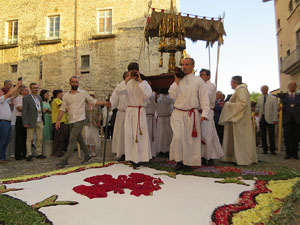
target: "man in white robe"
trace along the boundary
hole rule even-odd
[[[115,122],[113,134],[112,147],[112,152],[116,154],[117,157],[121,157],[117,160],[119,161],[124,161],[125,159],[125,130],[124,126],[125,120],[125,112],[127,108],[128,104],[126,95],[118,95],[117,92],[118,87],[116,87],[112,94],[111,99],[110,97],[111,108],[113,109],[117,108],[118,109]],[[118,85],[124,85],[126,77],[128,76],[128,72],[127,71],[123,73],[123,78],[124,80]]]
[[[210,81],[210,71],[203,68],[200,72],[200,76],[203,80],[205,83],[206,89],[208,93],[210,105],[210,107],[208,115],[208,120],[205,120],[201,122],[202,139],[201,151],[204,163],[209,165],[210,166],[214,165],[214,159],[219,159],[224,156],[223,150],[218,137],[215,126],[214,119],[214,111],[216,96],[216,86],[212,83]]]
[[[147,99],[149,99],[152,95],[152,90],[150,86],[147,81],[143,81],[139,72],[139,67],[137,63],[130,63],[128,67],[128,71],[129,75],[126,77],[125,82],[117,86],[116,93],[119,95],[126,95],[126,99],[128,104],[125,115],[125,122],[124,126],[125,130],[125,157],[126,161],[131,161],[135,170],[140,166],[140,162],[145,162],[149,161],[152,157],[150,143],[148,134],[148,130],[146,114],[145,108]]]
[[[196,77],[193,72],[194,64],[194,60],[191,58],[185,58],[182,67],[185,76],[182,78],[175,76],[175,81],[171,86],[169,90],[169,95],[174,101],[174,109],[171,116],[171,125],[173,133],[173,136],[170,148],[170,160],[175,160],[177,163],[175,170],[183,170],[187,171],[191,170],[190,166],[201,166],[201,136],[200,121],[205,119],[208,117],[209,107],[209,100],[204,81],[200,77]],[[201,119],[199,111],[201,104],[202,114]]]
[[[231,85],[235,91],[228,102],[225,103],[219,120],[219,124],[224,125],[224,130],[223,147],[225,156],[224,156],[223,160],[229,162],[234,162],[240,165],[248,165],[258,162],[257,157],[256,146],[251,117],[251,106],[250,95],[248,90],[247,85],[242,83],[242,76],[235,76],[232,78]]]
[[[159,94],[157,97],[157,129],[155,138],[157,146],[157,151],[159,152],[159,156],[168,157],[169,157],[170,146],[172,139],[173,135],[171,126],[170,121],[171,116],[173,109],[173,105],[174,101],[172,100],[168,94]]]
[[[155,95],[157,95],[153,92],[152,96],[147,100],[147,104],[145,108],[146,112],[147,119],[148,131],[149,138],[151,149],[152,157],[155,157],[157,152],[155,136],[156,130],[156,109],[157,105],[155,99]]]

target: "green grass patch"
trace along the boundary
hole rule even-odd
[[[242,169],[257,171],[271,171],[276,173],[273,175],[259,175],[255,176],[260,180],[268,181],[271,180],[284,180],[291,179],[296,177],[300,177],[300,171],[289,169],[285,167],[272,163],[261,162],[250,166],[238,166],[231,163],[224,163],[218,162],[216,166],[220,166],[231,167],[235,168]],[[241,176],[245,180],[253,180],[254,176],[253,175],[242,175],[236,172],[232,171],[221,173],[206,172],[196,171],[186,172],[182,171],[178,171],[177,174],[188,175],[198,176],[202,177],[223,178],[232,178]],[[147,163],[143,163],[144,166],[155,169],[165,171],[170,171],[174,172],[173,168],[168,166],[162,162],[151,162]]]
[[[7,195],[2,195],[1,193],[0,198],[0,224],[7,225],[48,225],[53,223],[49,221],[45,215],[38,211],[34,209],[30,206],[20,200],[11,197]]]
[[[298,182],[293,188],[292,194],[288,196],[284,201],[284,205],[280,212],[277,214],[273,214],[270,221],[265,225],[293,225],[300,224],[300,182]]]

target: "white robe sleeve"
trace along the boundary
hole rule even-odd
[[[200,103],[202,111],[202,112],[201,116],[207,118],[208,118],[208,114],[210,109],[210,105],[208,93],[207,89],[203,81],[200,81],[199,83],[198,96]]]
[[[117,108],[118,105],[119,97],[117,94],[117,93],[116,89],[115,89],[112,94],[110,98],[111,108],[113,109]]]
[[[225,125],[226,122],[230,122],[237,123],[241,120],[242,120],[245,115],[245,113],[247,106],[247,95],[246,90],[242,90],[245,88],[241,88],[233,95],[237,95],[237,101],[233,103],[234,102],[226,102],[224,106],[220,116],[219,123],[221,125]]]
[[[175,81],[170,87],[168,93],[169,91],[169,94],[170,98],[174,100],[175,101],[179,93],[180,89],[179,85],[175,84],[177,83]]]
[[[214,108],[216,97],[216,89],[215,85],[211,84],[210,84],[208,88],[208,93],[210,105],[211,108]]]
[[[141,91],[142,91],[144,99],[149,99],[152,95],[152,91],[151,87],[148,83],[147,81],[144,81],[138,84],[138,87],[139,85]]]
[[[126,95],[127,93],[127,87],[125,82],[121,82],[115,89],[117,95]]]

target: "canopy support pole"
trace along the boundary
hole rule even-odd
[[[211,72],[211,56],[210,45],[208,46],[209,60],[209,69]]]
[[[222,45],[218,44],[217,57],[217,61],[216,70],[215,83],[217,89],[218,75],[219,66],[220,54],[220,48],[221,46]]]

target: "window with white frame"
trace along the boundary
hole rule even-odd
[[[48,24],[47,37],[49,39],[57,39],[59,38],[60,30],[60,16],[58,15],[54,16],[49,16],[48,18],[48,22],[47,26]]]
[[[13,20],[11,21],[7,21],[7,43],[10,44],[17,43],[18,39],[18,20]]]
[[[99,34],[112,34],[112,10],[110,9],[106,10],[100,10],[98,13],[98,30]]]

